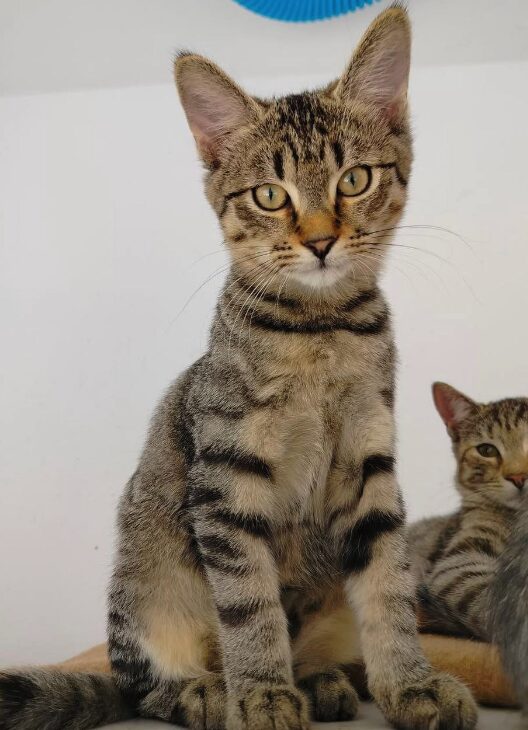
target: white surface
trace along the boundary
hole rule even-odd
[[[2,593],[0,604],[0,664],[60,660],[104,638],[104,591],[110,567],[115,500],[135,465],[152,407],[170,380],[202,352],[221,276],[208,281],[178,317],[183,304],[208,276],[224,262],[217,225],[201,194],[199,166],[172,85],[0,99],[0,324],[2,356],[0,387],[0,542]],[[442,511],[454,504],[451,482],[452,463],[447,438],[430,402],[429,385],[434,378],[446,379],[479,399],[527,392],[526,277],[528,148],[526,141],[528,63],[416,69],[412,86],[417,158],[407,222],[447,226],[463,235],[471,247],[446,234],[415,229],[400,236],[400,244],[428,248],[431,254],[396,248],[386,285],[395,310],[401,357],[399,406],[401,474],[412,516]],[[253,90],[280,90],[273,78],[250,83]],[[306,80],[299,78],[283,84],[302,89]]]
[[[323,730],[384,730],[390,727],[383,719],[378,709],[373,704],[362,704],[358,718],[352,722],[315,724],[312,729]],[[518,730],[519,713],[511,711],[502,711],[486,709],[481,709],[478,726],[478,730]],[[137,720],[135,721],[111,725],[101,730],[155,730],[155,728],[167,728],[167,724],[151,721]]]
[[[270,20],[251,13],[230,0],[0,0],[0,94],[69,90],[83,87],[118,86],[167,82],[171,76],[170,61],[175,49],[188,48],[210,55],[234,74],[259,75],[309,74],[317,72],[333,75],[344,66],[344,60],[370,20],[392,0],[383,0],[352,14],[316,24],[288,24]],[[460,64],[497,61],[528,60],[528,3],[524,0],[407,0],[415,28],[414,64]]]

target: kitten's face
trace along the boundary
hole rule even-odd
[[[182,55],[176,63],[176,77],[181,99],[201,155],[207,167],[206,193],[220,221],[236,270],[257,287],[265,286],[276,291],[294,283],[309,292],[335,289],[348,279],[371,279],[376,277],[394,228],[402,214],[411,162],[411,143],[407,115],[406,96],[410,50],[410,32],[407,16],[401,8],[391,8],[378,17],[362,40],[348,68],[340,79],[322,91],[287,96],[279,100],[263,101],[248,96],[217,67],[199,56]]]
[[[378,269],[386,251],[386,244],[403,211],[410,160],[410,143],[408,134],[403,129],[396,135],[387,120],[367,108],[352,104],[348,107],[326,95],[313,93],[289,97],[270,104],[261,121],[238,135],[236,147],[226,159],[224,165],[212,173],[208,187],[210,197],[219,214],[226,241],[240,270],[250,274],[254,271],[284,281],[289,277],[305,286],[319,289],[332,286],[347,276],[365,277]]]
[[[462,493],[486,496],[494,501],[514,507],[520,505],[522,496],[528,488],[528,398],[509,399],[487,404],[477,404],[451,388],[449,394],[452,417],[447,420],[458,465],[458,481]],[[450,386],[435,386],[445,388]]]

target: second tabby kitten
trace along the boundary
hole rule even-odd
[[[324,89],[265,102],[247,95],[216,66],[200,56],[185,54],[176,63],[176,78],[182,102],[206,169],[206,193],[220,221],[233,266],[219,301],[207,353],[173,384],[157,409],[141,460],[120,501],[118,550],[109,599],[109,641],[113,679],[96,675],[66,675],[51,671],[9,672],[0,676],[0,727],[12,729],[82,730],[135,713],[203,730],[307,730],[310,715],[321,722],[352,719],[359,705],[347,665],[358,657],[357,624],[371,691],[385,714],[398,728],[410,730],[469,730],[475,726],[476,710],[469,691],[452,678],[432,671],[419,648],[414,610],[414,589],[406,554],[403,505],[394,470],[394,346],[388,309],[377,283],[382,261],[404,205],[412,155],[406,101],[410,35],[406,12],[396,6],[381,15],[364,38],[342,78]]]
[[[521,510],[523,493],[528,485],[528,398],[514,398],[486,404],[477,403],[446,384],[436,383],[433,388],[435,404],[448,429],[457,463],[456,486],[462,498],[460,509],[452,515],[430,518],[417,523],[409,529],[411,557],[418,581],[421,604],[428,628],[447,633],[465,635],[489,641],[493,632],[489,621],[489,589],[501,564],[501,572],[509,567],[498,560],[507,546],[510,562],[512,550],[508,545],[510,534]],[[522,547],[527,538],[521,532],[515,540],[521,554],[515,559],[521,569]],[[508,613],[507,591],[501,613]],[[519,602],[515,594],[512,611]],[[506,588],[502,578],[499,584]]]

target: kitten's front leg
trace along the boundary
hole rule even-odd
[[[264,489],[264,496],[272,494],[271,471],[259,459],[241,458],[234,452],[206,456],[200,468],[199,483],[221,485],[221,489],[202,487],[194,490],[195,512],[195,533],[218,611],[220,639],[225,678],[228,692],[227,730],[307,730],[309,726],[307,702],[294,685],[290,644],[286,617],[281,603],[277,568],[269,543],[269,537],[273,530],[271,519],[259,497]]]
[[[349,484],[350,491],[361,494],[355,510],[340,509],[335,518],[333,528],[341,550],[341,567],[346,576],[346,591],[359,619],[361,639],[370,690],[386,716],[396,727],[407,730],[469,730],[475,727],[477,718],[476,707],[469,690],[450,676],[433,672],[419,647],[414,604],[414,583],[409,569],[404,531],[404,508],[394,472],[392,420],[387,414],[381,423],[373,423],[375,433],[360,440],[364,444],[375,445],[375,451],[364,454],[359,484]]]

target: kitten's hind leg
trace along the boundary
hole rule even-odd
[[[170,501],[149,494],[149,503],[135,498],[131,490],[123,497],[121,509],[122,537],[109,597],[108,631],[110,660],[115,681],[136,714],[177,724],[195,730],[225,730],[225,691],[218,652],[217,621],[214,604],[190,535]]]

